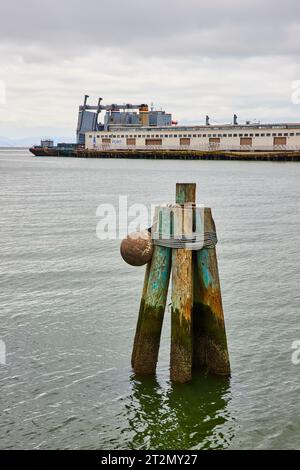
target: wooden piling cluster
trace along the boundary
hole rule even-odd
[[[150,375],[155,374],[160,342],[161,333],[167,297],[170,275],[172,270],[171,342],[170,365],[170,375],[173,382],[183,383],[191,381],[193,369],[204,369],[216,375],[230,375],[230,367],[227,344],[216,252],[215,247],[205,247],[198,251],[194,251],[181,248],[175,249],[155,244],[152,259],[147,265],[132,355],[132,366],[136,374]],[[193,207],[196,201],[196,184],[177,183],[176,188],[176,204],[186,208],[187,206],[192,209],[184,212],[183,226],[185,234],[192,234],[194,225]],[[215,227],[210,208],[204,208],[204,228],[205,232],[215,233]],[[170,230],[170,220],[163,215],[159,221],[159,232],[164,233]],[[181,232],[181,227],[176,227],[176,217],[172,229],[175,235]]]

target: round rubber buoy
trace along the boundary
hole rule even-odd
[[[153,252],[153,245],[151,235],[148,230],[144,230],[140,232],[135,232],[130,234],[121,242],[120,251],[122,257],[125,262],[133,266],[141,266],[147,263],[151,260]]]

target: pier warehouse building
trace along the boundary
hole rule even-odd
[[[146,104],[101,105],[101,97],[95,107],[87,105],[87,94],[84,103],[79,109],[77,132],[77,143],[90,150],[119,149],[133,148],[140,149],[155,148],[172,149],[209,150],[296,150],[300,149],[300,123],[261,124],[256,122],[252,123],[248,121],[244,124],[238,124],[236,115],[233,116],[233,124],[215,125],[210,124],[208,115],[206,118],[206,125],[178,126],[176,122],[172,120],[172,115],[162,110],[149,109]],[[102,109],[106,111],[103,124],[98,123],[98,116]]]
[[[87,132],[85,135],[85,147],[90,150],[107,148],[116,149],[121,149],[130,147],[141,148],[157,147],[165,149],[169,149],[188,148],[196,150],[222,149],[226,150],[249,149],[265,150],[276,149],[300,149],[300,124],[265,124],[253,125],[232,125],[210,126],[182,126],[174,127],[162,126],[153,128],[149,127],[127,128],[123,127],[101,131]]]

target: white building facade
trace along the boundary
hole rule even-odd
[[[138,127],[134,128],[126,127],[112,128],[108,131],[99,131],[87,132],[85,135],[85,148],[90,150],[121,149],[149,149],[153,148],[160,149],[220,150],[274,150],[278,149],[287,150],[300,150],[300,124],[284,123],[286,124],[260,124],[204,126],[179,126],[157,127]]]

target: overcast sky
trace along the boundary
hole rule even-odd
[[[300,32],[300,0],[250,0],[213,0],[203,2],[199,0],[116,0],[112,1],[92,0],[85,2],[81,0],[3,0],[0,5],[0,119],[0,136],[15,137],[50,135],[74,137],[77,118],[77,109],[85,93],[90,95],[90,100],[96,102],[99,95],[104,98],[104,103],[119,102],[151,103],[170,112],[181,123],[204,123],[206,114],[211,115],[211,122],[230,122],[235,111],[241,123],[246,120],[275,121],[300,121],[300,104],[293,104],[291,99],[293,81],[300,80],[299,44]],[[6,88],[6,100],[3,104],[3,84]]]

